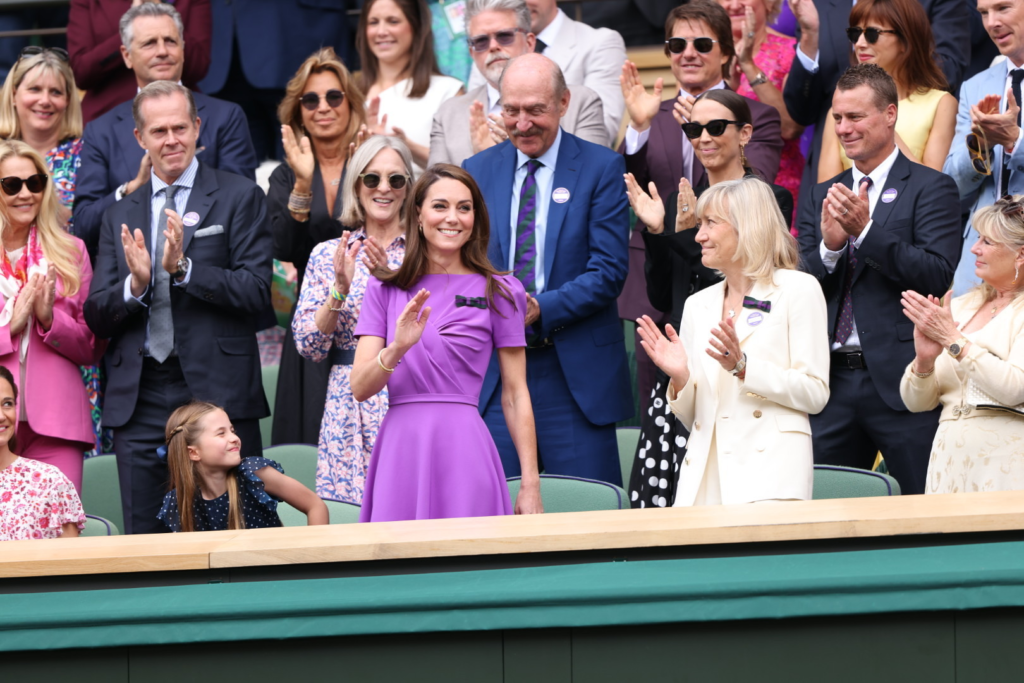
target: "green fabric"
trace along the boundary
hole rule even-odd
[[[359,522],[360,506],[340,501],[324,500],[327,506],[331,524],[350,524]],[[308,519],[304,513],[285,502],[281,502],[276,509],[284,527],[308,526]]]
[[[115,455],[98,455],[83,460],[83,482],[81,499],[85,513],[106,519],[119,529],[125,528],[116,460]]]
[[[278,383],[279,365],[262,366],[262,383],[271,414],[268,416],[260,419],[260,428],[263,449],[271,446],[272,436],[273,412],[275,408],[277,381]]]
[[[541,484],[541,495],[545,512],[550,513],[581,512],[604,510],[618,510],[630,507],[625,493],[621,488],[609,483],[575,478],[563,478],[558,475],[542,475],[540,476]],[[511,499],[514,504],[518,495],[521,482],[520,478],[516,477],[507,481]]]
[[[898,481],[886,474],[851,468],[840,468],[836,466],[823,466],[814,468],[813,495],[814,500],[830,499],[887,496],[902,494]]]
[[[604,563],[516,569],[332,579],[193,585],[189,586],[5,595],[0,603],[0,651],[117,646],[394,633],[603,626],[676,622],[698,622],[922,611],[964,610],[1024,605],[1024,542],[922,548],[726,558]]]
[[[633,427],[618,427],[616,431],[622,480],[624,489],[628,489],[632,472],[633,462],[637,454],[637,448],[640,435],[640,429]]]
[[[316,491],[316,473],[318,453],[316,446],[305,444],[286,444],[263,448],[263,456],[281,464],[285,474],[301,483],[311,490]]]

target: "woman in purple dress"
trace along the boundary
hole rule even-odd
[[[526,381],[525,330],[526,294],[514,276],[497,274],[488,261],[489,221],[481,193],[470,175],[458,167],[440,163],[425,171],[413,188],[414,209],[406,215],[406,258],[397,272],[378,269],[367,288],[355,334],[359,338],[350,384],[356,400],[362,401],[388,387],[391,406],[380,427],[367,475],[360,520],[364,522],[504,515],[514,513],[498,451],[478,411],[479,392],[493,349],[497,349],[501,372],[504,413],[522,467],[522,483],[514,509],[516,514],[542,513],[533,412]]]

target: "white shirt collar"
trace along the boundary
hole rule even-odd
[[[890,155],[873,170],[868,174],[862,173],[857,167],[855,161],[852,167],[853,177],[853,188],[858,188],[861,181],[865,176],[869,176],[872,181],[872,189],[881,190],[884,186],[887,180],[888,175],[899,153],[899,147],[894,145],[894,148]]]
[[[549,46],[555,43],[558,34],[566,18],[566,14],[559,8],[556,15],[549,25],[543,29],[540,33],[536,35],[536,38],[542,41]]]
[[[488,82],[486,83],[487,103],[487,110],[490,111],[496,107],[500,99],[500,92],[496,89]]]
[[[189,165],[181,175],[170,184],[182,187],[192,188],[198,171],[198,160],[194,155]],[[155,170],[151,170],[152,194],[154,196],[169,185],[156,175]]]
[[[545,167],[554,170],[558,155],[562,134],[560,126],[555,141],[548,150],[537,159]],[[531,159],[526,155],[517,149],[517,170],[526,164]]]
[[[180,80],[176,82],[178,85],[182,85],[183,87],[183,84],[181,80]],[[137,86],[137,95],[141,90],[141,88]]]
[[[712,86],[703,92],[707,92],[713,90],[724,89],[726,88],[726,84],[724,80],[720,80],[717,84]],[[689,94],[684,90],[680,87],[680,95],[689,97]]]

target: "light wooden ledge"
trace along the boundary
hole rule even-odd
[[[185,534],[11,542],[0,545],[0,577],[13,577],[231,568],[276,565],[597,550],[899,536],[908,535],[1024,530],[1024,495],[1023,491],[987,493],[848,499],[672,509],[655,509],[556,514],[521,517],[501,517],[212,532]]]

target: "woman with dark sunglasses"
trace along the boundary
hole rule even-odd
[[[957,110],[957,100],[946,91],[947,81],[934,57],[934,39],[926,13],[917,0],[860,0],[851,11],[847,35],[853,46],[856,63],[875,63],[891,75],[896,84],[899,97],[896,142],[902,152],[911,160],[941,171],[954,136]],[[823,182],[850,168],[852,164],[845,154],[833,127],[830,123],[823,130],[817,182]],[[831,110],[825,120],[832,121]]]
[[[274,258],[293,267],[297,284],[301,288],[310,255],[316,245],[340,236],[344,203],[339,191],[348,159],[360,138],[359,131],[365,120],[364,97],[353,77],[331,48],[323,48],[306,59],[286,86],[285,95],[278,109],[286,160],[271,173],[267,201],[274,241]],[[317,443],[327,390],[330,367],[303,359],[296,350],[291,331],[287,325],[281,354],[272,433],[272,443]]]
[[[18,407],[18,454],[24,457],[44,461],[58,468],[81,492],[83,453],[95,447],[92,410],[79,367],[95,365],[106,346],[90,332],[82,312],[93,274],[83,242],[64,231],[57,196],[42,156],[23,141],[0,141],[0,270],[0,363],[12,373],[24,393]]]
[[[722,89],[708,91],[695,100],[689,122],[683,124],[683,133],[708,174],[693,189],[686,178],[679,179],[679,190],[671,193],[663,204],[654,183],[649,184],[650,195],[644,192],[630,173],[626,175],[627,194],[638,220],[647,228],[642,233],[646,253],[645,272],[648,297],[653,308],[671,314],[672,327],[679,331],[685,302],[689,296],[721,280],[719,273],[703,265],[700,245],[695,241],[697,224],[695,208],[699,197],[709,188],[719,183],[757,175],[747,164],[743,151],[753,132],[752,119],[747,99],[732,91]],[[688,432],[671,411],[664,399],[668,377],[659,370],[651,397],[651,410],[642,414],[639,448],[658,453],[658,457],[677,464],[683,460]],[[657,486],[652,486],[645,461],[637,458],[628,487],[633,507],[658,506],[661,499],[672,502],[676,484],[675,477],[656,476]],[[794,200],[786,188],[772,184],[771,189],[787,226],[791,224]],[[667,487],[660,487],[661,479],[666,479]]]
[[[389,405],[386,388],[361,403],[354,400],[350,380],[357,339],[353,335],[371,272],[377,265],[396,270],[404,260],[406,239],[402,221],[410,203],[412,160],[408,148],[394,136],[372,136],[357,149],[349,164],[341,189],[344,207],[340,223],[352,227],[337,238],[323,242],[313,250],[291,327],[300,355],[328,369],[330,378],[318,442],[317,494],[323,498],[361,504],[367,469],[379,427]]]

